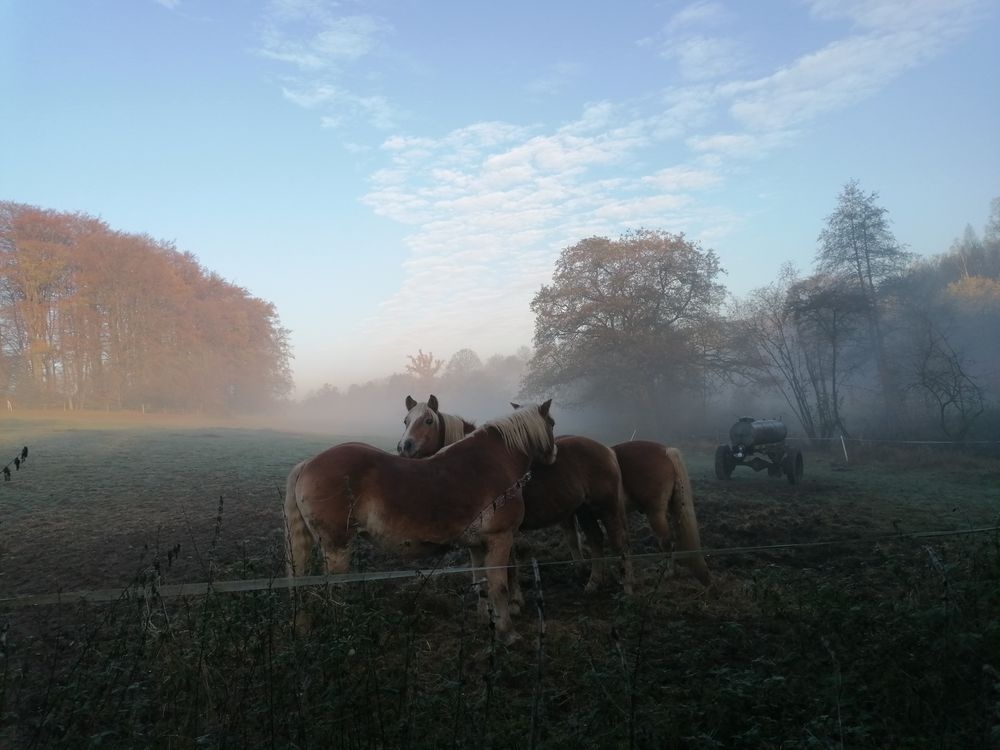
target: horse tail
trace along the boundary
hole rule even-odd
[[[629,524],[628,520],[629,496],[625,487],[620,464],[617,455],[613,450],[609,449],[611,462],[616,470],[617,480],[617,502],[616,513],[620,527],[621,539],[617,541],[621,558],[620,562],[622,567],[623,587],[626,594],[633,594],[634,577],[630,555],[630,545],[628,535]]]
[[[286,491],[283,511],[284,515],[286,540],[288,556],[286,562],[287,576],[291,577],[304,574],[307,570],[314,540],[301,511],[297,494],[296,485],[302,470],[306,462],[302,461],[291,470],[286,482]]]
[[[665,451],[675,470],[674,485],[668,508],[671,522],[674,528],[679,550],[688,552],[698,550],[697,555],[681,558],[703,585],[710,585],[710,576],[704,556],[700,551],[701,546],[699,530],[693,502],[693,493],[688,473],[679,450],[669,446]]]

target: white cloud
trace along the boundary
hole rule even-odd
[[[812,53],[803,56],[768,76],[754,80],[734,82],[720,88],[722,93],[732,99],[730,111],[736,120],[754,130],[781,129],[809,122],[824,114],[842,109],[873,95],[901,74],[937,54],[959,34],[965,31],[982,6],[977,0],[950,2],[886,0],[864,3],[856,1],[843,3],[828,0],[814,0],[811,4],[814,15],[824,19],[849,18],[865,32],[837,40]]]
[[[718,185],[721,181],[721,177],[716,171],[685,166],[674,166],[656,172],[642,178],[642,182],[663,191],[672,192],[687,190],[700,190]]]
[[[686,140],[687,146],[697,153],[740,159],[764,157],[777,147],[783,145],[795,135],[792,131],[775,131],[763,133],[723,133],[692,136]]]

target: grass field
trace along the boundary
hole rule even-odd
[[[739,468],[728,483],[713,478],[713,445],[682,445],[692,477],[703,545],[719,552],[708,559],[715,583],[706,591],[682,569],[670,576],[643,518],[631,519],[638,591],[625,598],[614,585],[594,595],[583,594],[584,571],[562,563],[569,555],[557,531],[523,534],[517,543],[521,560],[538,559],[540,579],[521,569],[528,605],[515,623],[523,639],[505,648],[475,616],[476,596],[464,575],[316,588],[305,599],[318,624],[308,637],[293,634],[288,594],[274,591],[104,603],[0,608],[0,747],[478,747],[774,747],[1000,747],[1000,534],[912,537],[909,533],[994,526],[1000,513],[1000,459],[923,448],[854,456],[846,467],[833,454],[806,452],[806,477],[799,487]],[[155,578],[163,583],[280,576],[283,572],[280,493],[291,465],[348,436],[296,434],[239,426],[105,416],[99,421],[35,415],[0,422],[0,463],[28,444],[29,462],[0,487],[0,597],[123,587]],[[458,551],[441,560],[402,561],[361,545],[355,565],[368,571],[466,563]],[[827,542],[834,544],[735,552],[733,548]],[[389,448],[399,436],[352,436]]]

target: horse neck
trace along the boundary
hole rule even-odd
[[[465,438],[449,445],[448,449],[438,455],[449,456],[451,460],[466,462],[469,454],[476,454],[482,450],[481,445],[495,444],[499,458],[493,457],[491,461],[491,467],[502,463],[509,471],[513,479],[518,479],[529,471],[533,458],[520,451],[510,450],[500,431],[491,425],[484,425],[469,432]]]
[[[475,430],[475,426],[471,424],[459,416],[450,414],[439,413],[440,437],[439,444],[437,450],[454,443],[463,438]]]

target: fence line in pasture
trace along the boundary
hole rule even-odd
[[[788,436],[787,440],[814,442],[831,441],[853,443],[871,443],[913,445],[1000,445],[1000,441],[994,440],[971,440],[965,441],[943,440],[899,440],[868,438],[858,438],[841,436],[829,437],[810,437],[806,435]]]
[[[188,596],[204,596],[210,593],[240,593],[270,590],[283,590],[316,586],[443,576],[448,575],[482,573],[489,570],[504,569],[514,566],[498,566],[486,567],[463,566],[457,567],[361,572],[337,574],[214,581],[174,584],[149,583],[141,587],[134,585],[123,588],[85,590],[44,594],[22,595],[0,598],[0,609],[12,609],[30,606],[63,605],[85,602],[95,603],[125,600],[142,600],[159,597],[164,599]],[[869,544],[902,540],[971,535],[1000,531],[1000,525],[959,530],[939,530],[891,534],[845,539],[722,548],[706,548],[684,551],[631,554],[631,560],[681,560],[701,554],[708,557],[792,549],[820,548],[864,543]],[[532,566],[547,567],[574,565],[575,560],[533,561]],[[603,557],[597,561],[616,561],[617,557]]]
[[[11,477],[10,466],[14,466],[15,470],[19,470],[22,465],[26,462],[28,454],[28,447],[24,446],[9,462],[0,469],[3,475],[3,479],[6,481],[10,481]]]

